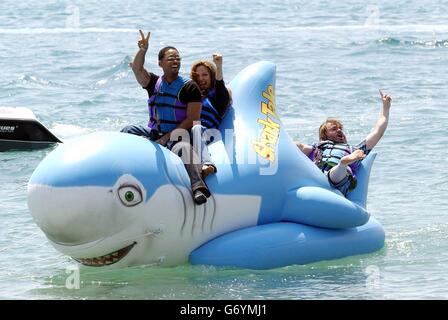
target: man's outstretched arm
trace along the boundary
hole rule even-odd
[[[391,97],[388,95],[383,95],[380,89],[380,93],[383,105],[382,110],[374,128],[370,134],[368,134],[365,140],[367,149],[370,150],[376,145],[384,134],[386,130],[388,124],[389,118],[389,113],[391,105]]]
[[[309,145],[302,143],[298,142],[300,141],[295,141],[296,146],[307,156],[309,156],[313,150],[313,147],[310,145]]]

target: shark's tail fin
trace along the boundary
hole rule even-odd
[[[376,153],[370,153],[361,163],[358,169],[357,176],[357,185],[355,189],[347,195],[347,199],[353,202],[366,209],[366,205],[368,189],[369,179],[372,166],[376,156]]]

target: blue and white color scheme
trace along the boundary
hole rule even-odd
[[[28,204],[34,218],[55,248],[85,265],[122,267],[149,264],[170,266],[185,263],[264,269],[331,259],[376,251],[383,247],[385,235],[381,225],[365,210],[369,174],[375,155],[371,154],[363,161],[358,174],[358,186],[347,199],[329,185],[326,177],[307,157],[300,152],[284,129],[280,120],[275,100],[275,66],[268,62],[260,62],[249,66],[238,74],[230,84],[233,96],[233,106],[225,116],[219,132],[215,132],[215,141],[208,148],[219,172],[206,180],[212,194],[205,205],[195,206],[192,200],[189,179],[181,160],[168,150],[142,137],[114,132],[100,132],[84,136],[60,145],[41,162],[30,179],[28,189]]]

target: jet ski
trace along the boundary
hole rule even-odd
[[[34,114],[30,109],[23,107],[0,107],[0,151],[3,151],[15,149],[25,150],[30,149],[38,149],[45,148],[56,143],[61,143],[62,141],[49,131],[43,124],[39,122]]]

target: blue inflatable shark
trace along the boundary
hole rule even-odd
[[[56,249],[85,265],[99,267],[123,267],[137,265],[163,265],[170,266],[185,263],[265,269],[339,258],[376,251],[383,247],[385,236],[382,227],[366,210],[366,202],[369,174],[375,155],[371,154],[363,160],[358,172],[358,186],[346,198],[337,190],[331,187],[323,173],[296,147],[281,123],[275,99],[275,66],[268,62],[258,62],[241,71],[230,84],[233,95],[233,106],[226,115],[219,130],[213,133],[214,141],[208,148],[219,171],[205,180],[213,194],[204,205],[196,206],[192,200],[189,179],[181,159],[165,148],[142,137],[116,132],[100,132],[80,137],[57,147],[38,166],[30,179],[28,189],[28,204],[34,219]]]

